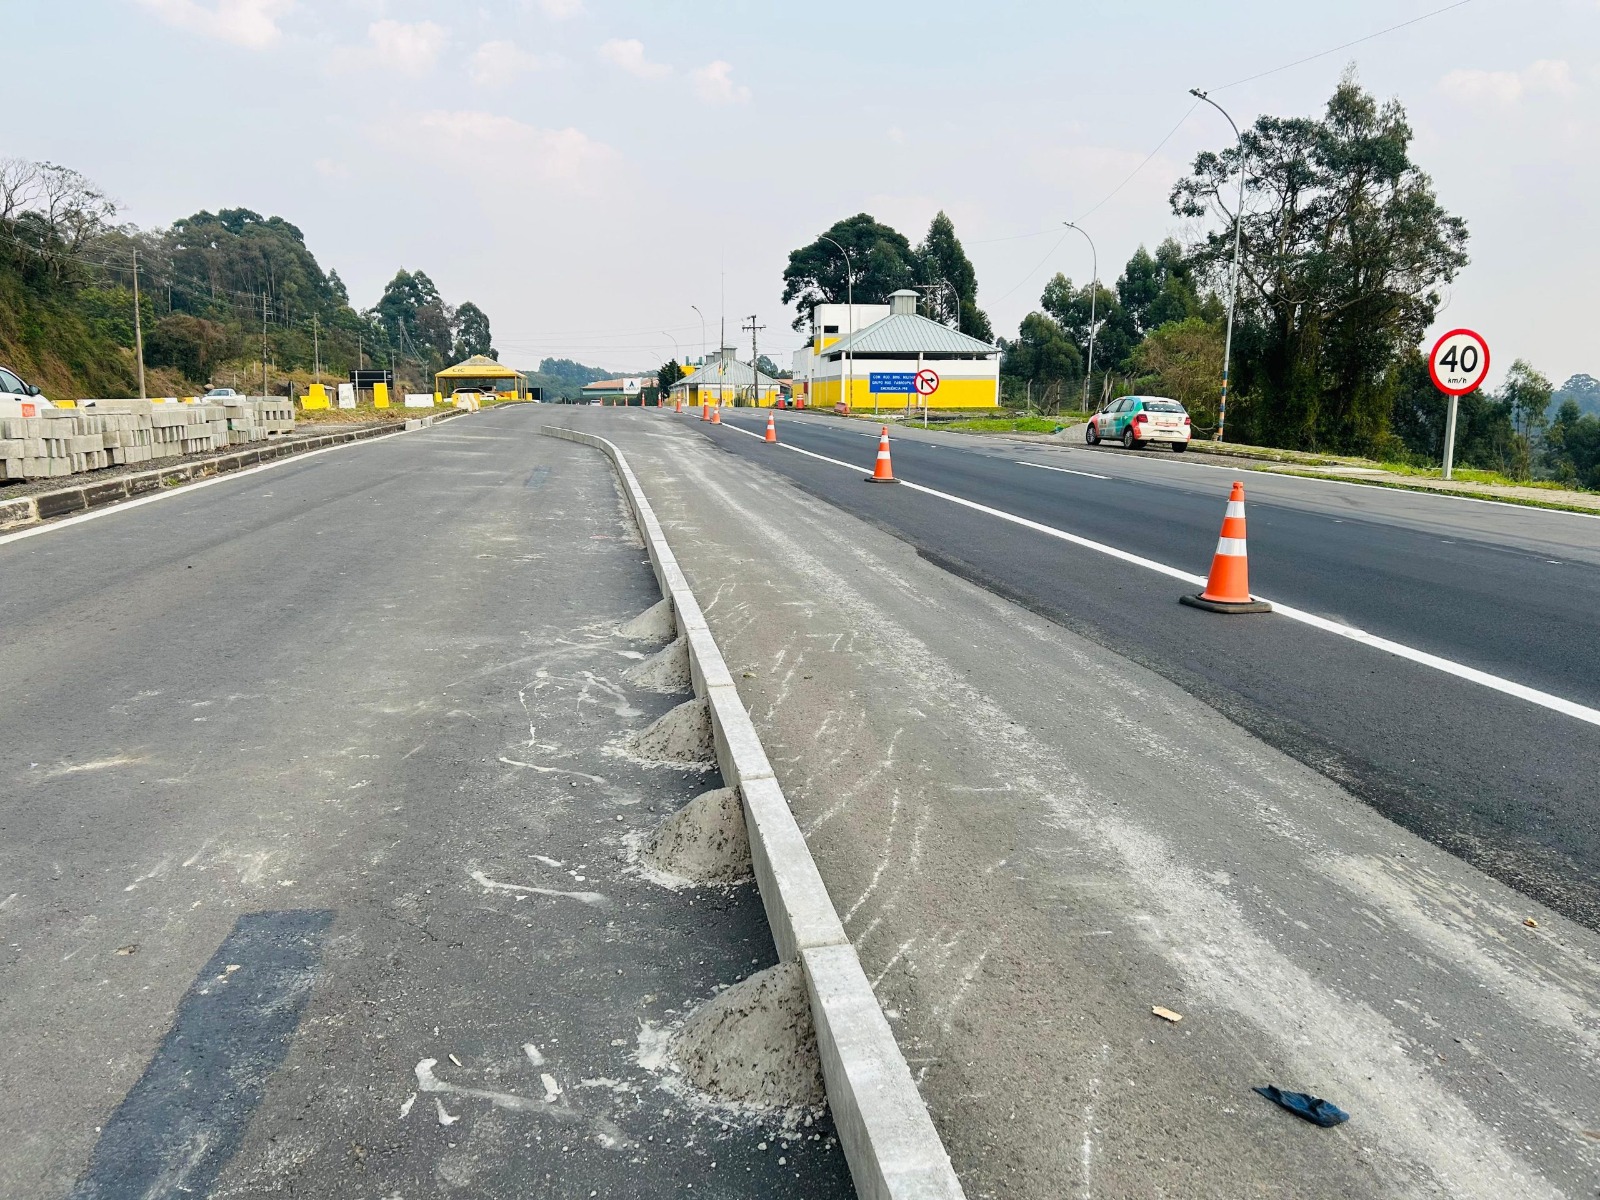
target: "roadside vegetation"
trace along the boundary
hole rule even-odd
[[[242,207],[193,214],[163,228],[143,229],[118,221],[118,206],[100,187],[70,167],[0,158],[0,360],[55,397],[136,395],[138,373],[134,311],[134,261],[138,264],[139,309],[148,395],[191,395],[217,385],[259,394],[264,360],[270,393],[304,395],[309,382],[346,380],[351,368],[394,368],[399,391],[433,391],[433,372],[477,353],[496,358],[489,316],[473,302],[447,303],[425,271],[398,270],[372,307],[357,309],[336,269],[324,271],[295,224]],[[564,360],[546,360],[530,380],[559,397],[609,372]]]
[[[1228,442],[1339,457],[1403,473],[1436,473],[1442,457],[1446,401],[1430,381],[1421,342],[1441,310],[1443,291],[1469,265],[1467,223],[1440,203],[1429,175],[1413,157],[1413,132],[1400,101],[1378,101],[1347,73],[1319,116],[1262,116],[1243,131],[1245,200],[1226,436]],[[1231,143],[1199,154],[1169,195],[1172,213],[1195,233],[1138,249],[1109,285],[1054,275],[1013,337],[1001,337],[1003,407],[1067,423],[1086,392],[1097,408],[1121,394],[1158,394],[1184,402],[1201,437],[1216,434],[1241,151]],[[1455,463],[1483,479],[1600,490],[1600,380],[1580,373],[1557,389],[1533,364],[1516,359],[1500,388],[1461,398]],[[857,303],[882,303],[897,288],[918,287],[926,298],[921,312],[976,336],[990,338],[971,266],[947,217],[941,212],[919,246],[863,212],[840,222],[789,256],[782,299],[798,306],[800,330],[813,303],[845,301],[850,283]],[[850,280],[835,241],[849,251],[855,274]],[[1093,312],[1093,369],[1085,387]]]
[[[1076,418],[1072,415],[1063,413],[1058,417],[1024,416],[967,419],[938,423],[941,429],[965,432],[988,433],[1014,433],[1021,432],[1051,434],[1064,430],[1067,422]]]

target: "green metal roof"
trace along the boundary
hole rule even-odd
[[[676,391],[681,388],[722,386],[730,388],[751,387],[752,369],[749,364],[735,360],[724,363],[715,359],[672,384],[670,390]],[[778,386],[780,381],[762,373],[759,373],[759,385],[762,389]]]
[[[856,355],[869,354],[911,356],[922,354],[961,356],[979,356],[998,352],[998,347],[961,333],[920,315],[910,314],[894,314],[882,319],[827,347],[821,354],[824,359],[837,360],[846,352]]]

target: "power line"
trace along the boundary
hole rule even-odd
[[[1263,78],[1316,60],[1465,6],[1472,0],[1456,0],[1456,2],[1420,15],[1378,31],[1277,67],[1207,90],[1212,92],[1224,90]]]
[[[1025,275],[1008,291],[990,303],[995,304],[1002,302],[1007,299],[1031,279],[1038,271],[1055,253],[1066,239],[1067,234],[1063,233],[1048,253]]]
[[[1140,164],[1109,193],[1095,205],[1080,215],[1077,219],[1081,220],[1091,215],[1120,192],[1134,177],[1140,173],[1187,121],[1201,101],[1196,100],[1179,120]]]

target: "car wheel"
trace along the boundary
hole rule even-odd
[[[1095,423],[1091,421],[1086,427],[1085,432],[1085,443],[1091,446],[1097,445],[1101,440]]]
[[[1185,452],[1188,448],[1188,443],[1184,441],[1179,441],[1172,444],[1172,449],[1176,452]]]
[[[1143,444],[1140,440],[1135,438],[1131,427],[1124,432],[1122,439],[1122,444],[1125,449],[1132,450],[1142,449]]]

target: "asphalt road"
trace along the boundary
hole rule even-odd
[[[775,959],[754,888],[666,890],[630,865],[628,843],[718,778],[640,763],[617,751],[621,741],[681,699],[630,688],[620,674],[656,647],[621,636],[618,626],[660,598],[604,457],[534,433],[541,410],[522,406],[299,460],[0,545],[0,934],[0,1019],[8,1102],[0,1116],[0,1195],[7,1197],[328,1196],[846,1196],[854,1194],[827,1119],[779,1139],[758,1117],[732,1120],[672,1080],[658,1043],[694,1006]]]
[[[1600,937],[1399,826],[1319,770],[1275,749],[1197,695],[1056,615],[1045,617],[943,568],[919,545],[923,538],[1007,565],[1033,556],[1040,587],[1114,590],[1110,601],[1132,609],[1144,590],[1161,595],[1151,612],[1182,622],[1178,582],[1146,571],[1117,577],[1124,565],[907,488],[872,487],[838,466],[811,482],[839,504],[809,494],[771,464],[804,456],[640,409],[582,409],[549,417],[614,438],[627,454],[698,594],[826,883],[971,1198],[1051,1200],[1067,1197],[1499,1200],[1591,1196],[1599,1184]],[[1266,1083],[1327,1097],[1352,1115],[1347,1125],[1319,1130],[1275,1108],[1250,1090]],[[1267,638],[1277,664],[1306,627],[1258,616],[1215,623],[1239,634],[1239,656]],[[916,540],[895,527],[916,504],[934,509]],[[944,454],[1021,456],[987,439]],[[850,457],[870,463],[870,439]]]
[[[730,453],[761,463],[822,499],[904,537],[933,561],[1157,671],[1272,745],[1308,764],[1406,827],[1591,928],[1600,927],[1600,792],[1594,787],[1600,728],[1278,616],[1226,618],[1180,606],[1183,583],[905,488],[870,487],[835,465],[766,445],[744,434],[764,429],[765,414],[724,410],[724,429],[676,416]],[[1249,474],[1247,481],[1251,583],[1258,594],[1580,704],[1600,707],[1600,521],[1578,516],[1289,477]],[[893,431],[897,476],[1204,576],[1208,569],[1232,475],[1204,463],[906,429]],[[877,428],[828,416],[780,414],[780,441],[870,470]]]

